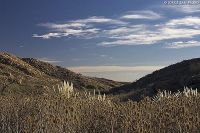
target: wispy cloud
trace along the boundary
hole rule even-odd
[[[35,34],[33,34],[33,37],[38,38],[48,39],[53,38],[67,37],[69,36],[80,37],[84,37],[86,34],[87,36],[92,35],[98,33],[99,29],[95,28],[90,28],[88,29],[61,29],[64,31],[58,31],[54,33],[49,33],[41,35]]]
[[[52,38],[69,37],[73,36],[76,37],[81,37],[87,39],[89,39],[95,37],[105,37],[105,32],[109,32],[107,33],[110,34],[117,32],[121,32],[118,30],[124,31],[129,29],[127,28],[131,28],[126,26],[128,26],[130,22],[129,22],[125,19],[146,19],[150,20],[162,18],[162,16],[157,13],[150,11],[145,10],[143,11],[133,11],[114,18],[107,18],[103,16],[93,16],[88,18],[82,19],[73,20],[63,23],[44,23],[38,24],[38,26],[47,28],[50,32],[49,33],[41,34],[42,35],[37,34],[33,34],[33,37],[36,38],[48,39]],[[109,27],[121,27],[121,29],[113,29]],[[106,27],[102,28],[102,25],[107,25]],[[131,27],[132,28],[137,28],[135,27]]]
[[[154,71],[162,68],[165,66],[80,66],[76,67],[68,67],[68,69],[69,69],[76,72],[83,73],[98,72],[125,72],[123,71],[128,72],[139,72]]]
[[[120,29],[122,28],[116,29],[115,30],[115,34],[108,37],[112,40],[110,41],[104,41],[99,43],[98,45],[105,46],[110,47],[108,46],[128,45],[136,45],[153,44],[166,40],[175,39],[192,38],[198,35],[200,35],[200,18],[198,17],[193,17],[190,16],[182,18],[178,19],[173,19],[168,21],[163,24],[154,25],[150,25],[140,26],[140,28],[136,30],[132,29],[134,31],[132,31],[127,28]],[[114,30],[113,28],[112,31]]]
[[[40,26],[45,27],[47,28],[58,31],[64,31],[69,29],[73,29],[88,28],[93,27],[93,24],[103,24],[124,25],[128,23],[126,22],[124,22],[120,20],[109,18],[108,18],[101,16],[92,16],[94,17],[90,17],[85,19],[81,19],[69,21],[68,22],[59,24],[55,23],[42,23],[37,25]]]
[[[94,17],[90,17],[85,19],[81,19],[73,21],[70,22],[75,23],[73,22],[78,23],[82,23],[86,24],[91,23],[97,23],[112,24],[122,24],[122,25],[127,23],[117,19],[108,18],[101,16],[92,16]]]
[[[96,34],[100,32],[100,29],[94,26],[97,24],[112,25],[126,25],[127,23],[120,20],[109,18],[104,17],[100,16],[95,16],[84,19],[81,19],[69,21],[65,23],[60,24],[54,23],[46,23],[38,24],[38,26],[47,27],[45,28],[51,29],[49,30],[54,32],[52,32],[40,35],[36,34],[33,34],[33,37],[36,38],[41,38],[45,39],[56,38],[73,36],[76,37],[90,38],[90,36],[94,36]]]
[[[59,63],[64,61],[59,61],[57,60],[44,57],[42,58],[38,58],[38,60],[49,63]]]
[[[191,39],[196,37],[200,35],[200,17],[188,16],[180,18],[162,21],[152,23],[148,23],[138,24],[133,23],[132,19],[137,20],[144,19],[148,20],[152,20],[164,18],[164,16],[153,11],[149,10],[144,10],[140,11],[131,11],[114,18],[109,18],[101,16],[96,16],[90,17],[83,19],[72,20],[65,23],[43,23],[38,25],[48,29],[49,31],[48,33],[40,35],[34,33],[32,37],[46,39],[66,37],[77,37],[83,39],[97,39],[101,40],[97,45],[101,46],[108,47],[123,45],[150,45],[158,43],[165,43],[168,41],[176,39]]]
[[[200,24],[200,17],[197,17],[189,16],[187,17],[186,17],[178,19],[173,19],[169,21],[166,25],[169,26],[193,26],[195,28],[199,28]]]
[[[113,57],[105,54],[101,54],[99,55],[101,58],[108,59],[112,60],[113,58]]]
[[[191,47],[195,47],[200,46],[200,42],[198,41],[193,41],[195,40],[191,41],[182,42],[184,41],[182,41],[169,43],[165,48],[174,49],[186,48]]]
[[[108,55],[102,54],[98,56],[105,58],[106,57],[110,57]]]
[[[142,31],[146,29],[146,25],[145,24],[133,25],[130,24],[130,25],[119,27],[114,28],[106,30],[104,30],[104,34],[107,34],[111,36],[122,35],[126,34],[130,34],[136,32]]]
[[[56,38],[60,38],[61,37],[61,33],[48,33],[46,34],[41,35],[35,34],[33,34],[34,39],[35,38],[38,38],[49,39],[53,37]]]
[[[42,23],[37,25],[39,26],[46,27],[46,28],[58,30],[62,30],[64,27],[64,29],[67,28],[79,28],[84,27],[87,25],[85,23],[71,22],[64,24],[49,23]]]
[[[154,20],[162,18],[162,17],[164,17],[159,14],[150,10],[146,10],[142,11],[135,11],[129,12],[126,14],[122,16],[121,15],[121,19],[143,19]]]
[[[194,5],[168,5],[162,6],[159,8],[164,8],[169,10],[173,10],[177,12],[189,14],[200,12],[200,5],[198,4]]]

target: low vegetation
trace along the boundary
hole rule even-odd
[[[162,92],[152,99],[147,97],[139,102],[130,101],[126,102],[118,102],[114,101],[110,98],[100,94],[86,92],[80,93],[73,91],[73,86],[65,82],[65,83],[57,88],[52,89],[52,93],[44,94],[39,96],[15,95],[0,96],[0,132],[31,132],[59,133],[63,132],[70,133],[76,133],[80,132],[85,133],[91,132],[108,133],[124,132],[123,133],[155,133],[178,132],[176,133],[196,132],[200,132],[200,96],[196,91],[185,88],[185,92],[173,94],[169,92]],[[60,89],[57,92],[56,89]]]
[[[92,78],[77,74],[66,69],[33,59],[21,58],[5,53],[0,53],[0,133],[80,133],[91,133],[95,132],[100,133],[169,133],[200,133],[200,96],[197,90],[187,88],[181,89],[180,86],[188,86],[199,89],[200,77],[199,71],[200,69],[199,65],[200,59],[195,59],[181,62],[150,74],[133,83],[124,83],[98,78]],[[59,83],[64,80],[70,81],[60,85]],[[126,99],[138,100],[133,101]]]

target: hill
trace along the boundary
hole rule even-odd
[[[97,78],[93,77],[83,76],[82,74],[78,74],[69,70],[65,68],[63,68],[59,66],[54,66],[48,63],[44,62],[31,58],[22,58],[23,61],[38,69],[40,71],[50,76],[61,80],[64,80],[75,83],[74,84],[75,88],[80,89],[93,89],[104,90],[112,88],[118,86],[120,86],[125,83],[119,82],[118,82],[102,78]]]
[[[54,85],[61,83],[64,80],[68,81],[73,82],[74,86],[77,90],[88,90],[92,89],[100,90],[100,91],[123,85],[124,83],[117,82],[110,80],[100,78],[96,78],[84,76],[80,74],[75,73],[67,69],[63,68],[59,66],[55,66],[45,62],[40,61],[36,59],[30,58],[20,58],[14,55],[8,53],[2,52],[0,54],[0,90],[1,94],[4,94],[13,92],[17,93],[38,94],[44,93],[46,91]]]
[[[106,93],[109,94],[117,95],[124,100],[130,99],[137,100],[143,99],[144,97],[149,96],[153,96],[159,91],[168,90],[174,92],[181,90],[185,87],[184,86],[195,88],[200,88],[200,58],[194,58],[196,59],[185,60],[176,64],[171,65],[162,69],[156,71],[150,74],[145,76],[134,82],[126,85],[114,88],[113,88]]]

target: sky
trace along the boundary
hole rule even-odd
[[[119,81],[127,81],[131,82],[136,80],[147,74],[164,67],[187,59],[196,58],[200,57],[200,1],[195,0],[181,1],[149,0],[120,0],[22,0],[18,1],[10,0],[0,0],[0,51],[8,52],[16,55],[20,57],[29,57],[34,58],[70,69],[76,72],[89,76],[101,77]]]

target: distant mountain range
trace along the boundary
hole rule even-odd
[[[1,94],[12,93],[35,94],[41,94],[43,93],[54,86],[61,83],[64,80],[71,82],[73,82],[74,86],[77,90],[91,90],[95,89],[101,91],[103,91],[111,89],[111,88],[120,86],[125,84],[126,83],[118,82],[102,78],[89,77],[78,74],[71,71],[65,68],[63,68],[59,66],[55,66],[45,62],[43,62],[39,60],[31,58],[20,58],[14,55],[8,53],[2,52],[0,54],[0,92]]]
[[[174,92],[178,91],[179,90],[183,90],[184,86],[195,88],[200,88],[200,58],[197,58],[189,60],[185,60],[179,63],[171,65],[160,70],[158,70],[148,75],[147,75],[132,83],[128,84],[118,87],[110,89],[107,93],[107,94],[111,94],[119,97],[123,100],[131,99],[134,100],[138,100],[142,99],[147,96],[151,97],[155,95],[159,91],[168,90]]]

